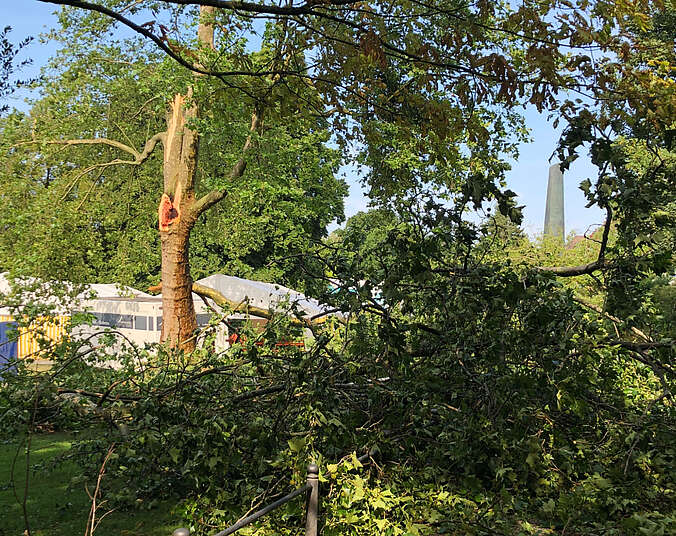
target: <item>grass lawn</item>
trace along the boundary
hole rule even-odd
[[[31,472],[29,493],[27,507],[33,536],[70,536],[84,534],[87,518],[91,504],[82,484],[70,490],[68,485],[77,467],[69,462],[50,469],[38,468]],[[164,503],[149,511],[136,510],[116,511],[105,517],[95,532],[95,536],[170,536],[173,530],[181,525],[181,519],[170,511],[175,503]],[[17,448],[17,443],[0,443],[0,536],[21,536],[24,532],[22,508],[15,499],[10,480],[11,467]],[[48,467],[52,458],[67,451],[70,447],[69,436],[62,434],[44,434],[34,436],[30,462],[33,467],[43,464]],[[17,460],[15,476],[19,497],[23,496],[25,468],[25,451],[21,451]]]

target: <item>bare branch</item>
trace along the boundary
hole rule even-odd
[[[63,140],[32,140],[21,142],[12,147],[36,144],[69,146],[86,145],[107,145],[121,150],[133,156],[134,161],[117,159],[107,163],[94,165],[88,168],[85,172],[97,167],[104,165],[124,164],[135,165],[140,165],[150,156],[158,143],[164,140],[165,132],[161,132],[156,134],[146,141],[143,149],[140,153],[132,147],[116,140],[105,138],[77,139]]]
[[[156,134],[146,141],[143,149],[140,153],[134,148],[116,140],[104,138],[60,140],[33,140],[21,142],[13,146],[14,147],[37,144],[69,146],[88,145],[105,145],[120,149],[134,156],[134,160],[115,159],[110,161],[90,165],[80,171],[70,184],[61,198],[61,201],[65,200],[68,195],[84,175],[96,169],[102,170],[92,184],[92,188],[101,176],[103,172],[107,167],[119,165],[140,165],[146,161],[152,153],[159,142],[165,140],[165,133],[161,132]],[[76,210],[80,209],[89,192],[88,192]]]
[[[105,474],[105,467],[115,447],[114,441],[110,446],[101,465],[99,470],[95,489],[93,495],[89,493],[87,488],[86,488],[91,500],[91,506],[85,532],[85,536],[93,536],[96,529],[101,521],[110,511],[103,515],[97,521],[97,510],[105,501],[97,504],[97,500],[101,493],[101,482]]]
[[[161,132],[156,134],[147,140],[141,153],[138,155],[134,164],[138,165],[144,162],[152,153],[159,142],[164,142],[166,134],[165,132]]]
[[[94,138],[90,139],[55,140],[40,141],[42,140],[32,140],[18,143],[14,147],[33,144],[56,145],[72,146],[77,145],[108,145],[123,150],[136,158],[140,155],[134,148],[115,140],[104,138]]]
[[[85,203],[88,197],[96,186],[98,182],[103,174],[106,168],[102,168],[99,173],[96,177],[92,182],[90,187],[82,198],[75,211],[79,211]],[[64,200],[67,194],[61,199]]]

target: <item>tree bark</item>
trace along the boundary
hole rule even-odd
[[[189,257],[189,236],[194,224],[192,209],[195,200],[194,191],[195,174],[197,168],[199,141],[198,133],[188,127],[187,123],[198,116],[196,104],[188,102],[192,99],[192,90],[186,96],[175,94],[167,118],[167,130],[164,145],[163,173],[164,177],[164,190],[159,208],[159,225],[162,253],[163,322],[161,340],[173,348],[180,348],[188,352],[194,350],[195,344],[193,335],[197,327],[196,317],[191,291],[193,281],[190,274]]]
[[[193,334],[198,327],[192,297],[192,278],[190,274],[189,257],[189,232],[182,226],[175,232],[169,232],[161,233],[162,255],[162,293],[163,319],[161,340],[166,342],[173,348],[180,348],[188,352],[195,349]]]
[[[191,352],[195,349],[195,332],[198,328],[192,295],[192,282],[189,259],[189,235],[199,214],[195,209],[195,185],[199,148],[199,134],[189,126],[190,121],[198,117],[197,103],[192,102],[193,92],[190,87],[186,95],[175,95],[167,115],[167,130],[164,139],[164,152],[163,167],[164,191],[158,209],[158,214],[162,253],[162,291],[163,319],[161,340],[171,347]],[[213,25],[211,20],[215,8],[201,6],[200,11],[200,20],[198,28],[198,38],[201,45],[213,47]]]

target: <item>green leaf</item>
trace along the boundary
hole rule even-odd
[[[291,451],[295,453],[299,453],[305,447],[306,441],[306,437],[296,437],[288,440],[288,444]]]
[[[374,522],[379,530],[383,531],[388,524],[389,523],[387,519],[374,519]]]

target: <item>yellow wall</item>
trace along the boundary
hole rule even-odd
[[[19,328],[19,335],[17,353],[19,358],[32,358],[39,359],[41,353],[39,339],[44,338],[55,343],[59,342],[66,334],[70,317],[65,315],[50,318],[38,319],[29,326]],[[7,315],[0,315],[0,322],[9,322],[14,321],[14,317]]]

